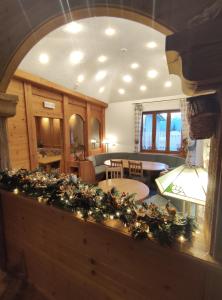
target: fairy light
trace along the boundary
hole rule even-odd
[[[77,215],[81,218],[83,216],[80,210],[78,210],[77,213]]]
[[[18,194],[19,192],[18,188],[15,188],[13,191],[14,194]]]
[[[184,236],[182,235],[180,235],[178,239],[182,244],[185,240]]]
[[[38,202],[41,203],[43,202],[43,197],[41,196],[37,198]]]
[[[133,199],[127,199],[123,193],[115,197],[116,204],[118,205],[116,210],[110,214],[109,207],[103,200],[108,194],[100,192],[97,194],[98,191],[96,187],[92,187],[79,182],[78,180],[74,183],[71,179],[70,174],[69,176],[64,174],[55,177],[44,172],[36,172],[31,174],[27,171],[7,171],[5,176],[8,177],[8,182],[11,182],[11,177],[16,176],[17,183],[18,188],[12,189],[13,194],[23,193],[27,195],[31,195],[35,194],[38,188],[42,188],[42,193],[36,197],[36,201],[44,204],[49,203],[53,205],[53,198],[48,192],[47,187],[52,184],[55,184],[55,189],[51,192],[55,192],[59,195],[58,200],[62,204],[67,204],[66,208],[76,217],[92,220],[96,220],[102,217],[105,220],[109,219],[114,220],[116,219],[121,220],[122,228],[128,228],[124,231],[130,230],[129,231],[136,239],[141,232],[145,233],[142,238],[147,238],[160,239],[160,229],[154,236],[150,230],[151,224],[149,220],[142,220],[139,213],[148,213],[152,216],[157,215],[154,210],[157,206],[150,205],[146,208],[134,208],[134,204]],[[182,222],[183,228],[176,232],[176,236],[172,236],[173,240],[177,240],[178,242],[183,243],[187,241],[186,236],[192,232],[193,228],[188,230]],[[95,206],[91,209],[87,209],[84,205],[79,205],[75,209],[76,202],[78,198],[76,193],[80,193],[80,196],[86,197],[89,202],[92,198],[95,202]],[[163,214],[163,218],[161,220],[164,224],[168,224],[168,216]],[[131,217],[131,213],[135,217],[135,221],[128,223],[127,218]],[[30,187],[28,190],[24,185],[25,181],[30,181]],[[194,235],[200,234],[200,231],[196,229]],[[61,181],[57,188],[57,182]],[[179,216],[177,222],[180,222]],[[20,175],[19,179],[17,179],[18,175]],[[123,221],[125,216],[125,222]],[[111,225],[114,222],[110,222]]]

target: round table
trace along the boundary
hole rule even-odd
[[[142,162],[142,166],[143,170],[151,171],[155,171],[159,172],[163,170],[166,170],[170,167],[166,164],[158,162],[146,161],[134,160],[120,159],[112,159],[115,161],[120,161],[122,160],[123,164],[123,168],[128,168],[128,161],[137,161]],[[111,164],[111,160],[107,160],[103,162],[105,165],[110,166]]]
[[[121,178],[117,178],[119,179],[109,179],[101,181],[98,183],[98,187],[102,189],[105,193],[106,192],[110,191],[114,186],[120,193],[126,192],[124,193],[134,194],[135,192],[135,201],[141,201],[145,200],[148,196],[149,194],[149,190],[148,186],[141,182],[136,180]]]

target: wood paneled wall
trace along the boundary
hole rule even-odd
[[[91,143],[91,131],[90,126],[92,118],[95,117],[101,122],[101,137],[104,138],[105,128],[105,112],[106,104],[97,100],[71,91],[65,88],[38,77],[32,75],[22,71],[17,71],[12,79],[8,88],[7,93],[18,95],[19,99],[16,116],[8,120],[8,128],[10,155],[12,168],[24,168],[31,169],[36,168],[38,164],[37,143],[37,132],[36,127],[40,125],[36,123],[36,117],[53,118],[49,123],[48,134],[42,138],[47,142],[44,146],[48,146],[47,141],[49,136],[52,140],[54,148],[61,145],[63,154],[62,170],[67,172],[70,158],[70,143],[69,118],[74,114],[80,115],[84,121],[84,128],[86,155],[92,155],[93,151]],[[61,136],[56,128],[59,126],[54,126],[55,129],[52,135],[51,125],[59,120],[61,120]],[[51,109],[43,107],[44,101],[54,104],[55,108]],[[96,151],[101,153],[104,150],[102,146]],[[59,135],[62,139],[59,141]]]
[[[135,241],[116,227],[109,227],[117,221],[109,220],[108,226],[83,221],[77,218],[70,213],[39,203],[33,199],[3,191],[1,197],[5,230],[8,267],[24,266],[29,280],[50,299],[54,300],[93,299],[98,300],[102,299],[123,300],[158,300],[162,299],[169,300],[221,300],[222,290],[221,280],[222,276],[222,267],[215,263],[208,262],[160,245],[148,240],[144,241]]]

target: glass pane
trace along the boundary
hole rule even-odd
[[[173,112],[175,113],[171,113],[171,117],[170,132],[170,151],[179,151],[181,148],[181,113],[179,112]]]
[[[144,114],[143,117],[143,124],[142,141],[142,149],[144,150],[148,150],[152,149],[152,122],[153,118],[152,114]]]
[[[167,113],[160,113],[156,114],[156,150],[165,151],[166,147],[166,135],[167,117]]]

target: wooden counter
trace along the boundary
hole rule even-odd
[[[111,220],[105,225],[89,222],[85,222],[62,210],[47,206],[32,199],[10,193],[5,191],[1,191],[1,202],[6,242],[8,268],[19,266],[25,268],[29,280],[51,300],[95,299],[132,300],[150,299],[155,300],[163,299],[168,300],[201,300],[206,299],[219,300],[222,294],[222,269],[219,265],[202,260],[169,248],[163,247],[152,241],[136,241],[129,237],[127,232],[118,226],[118,221]]]

